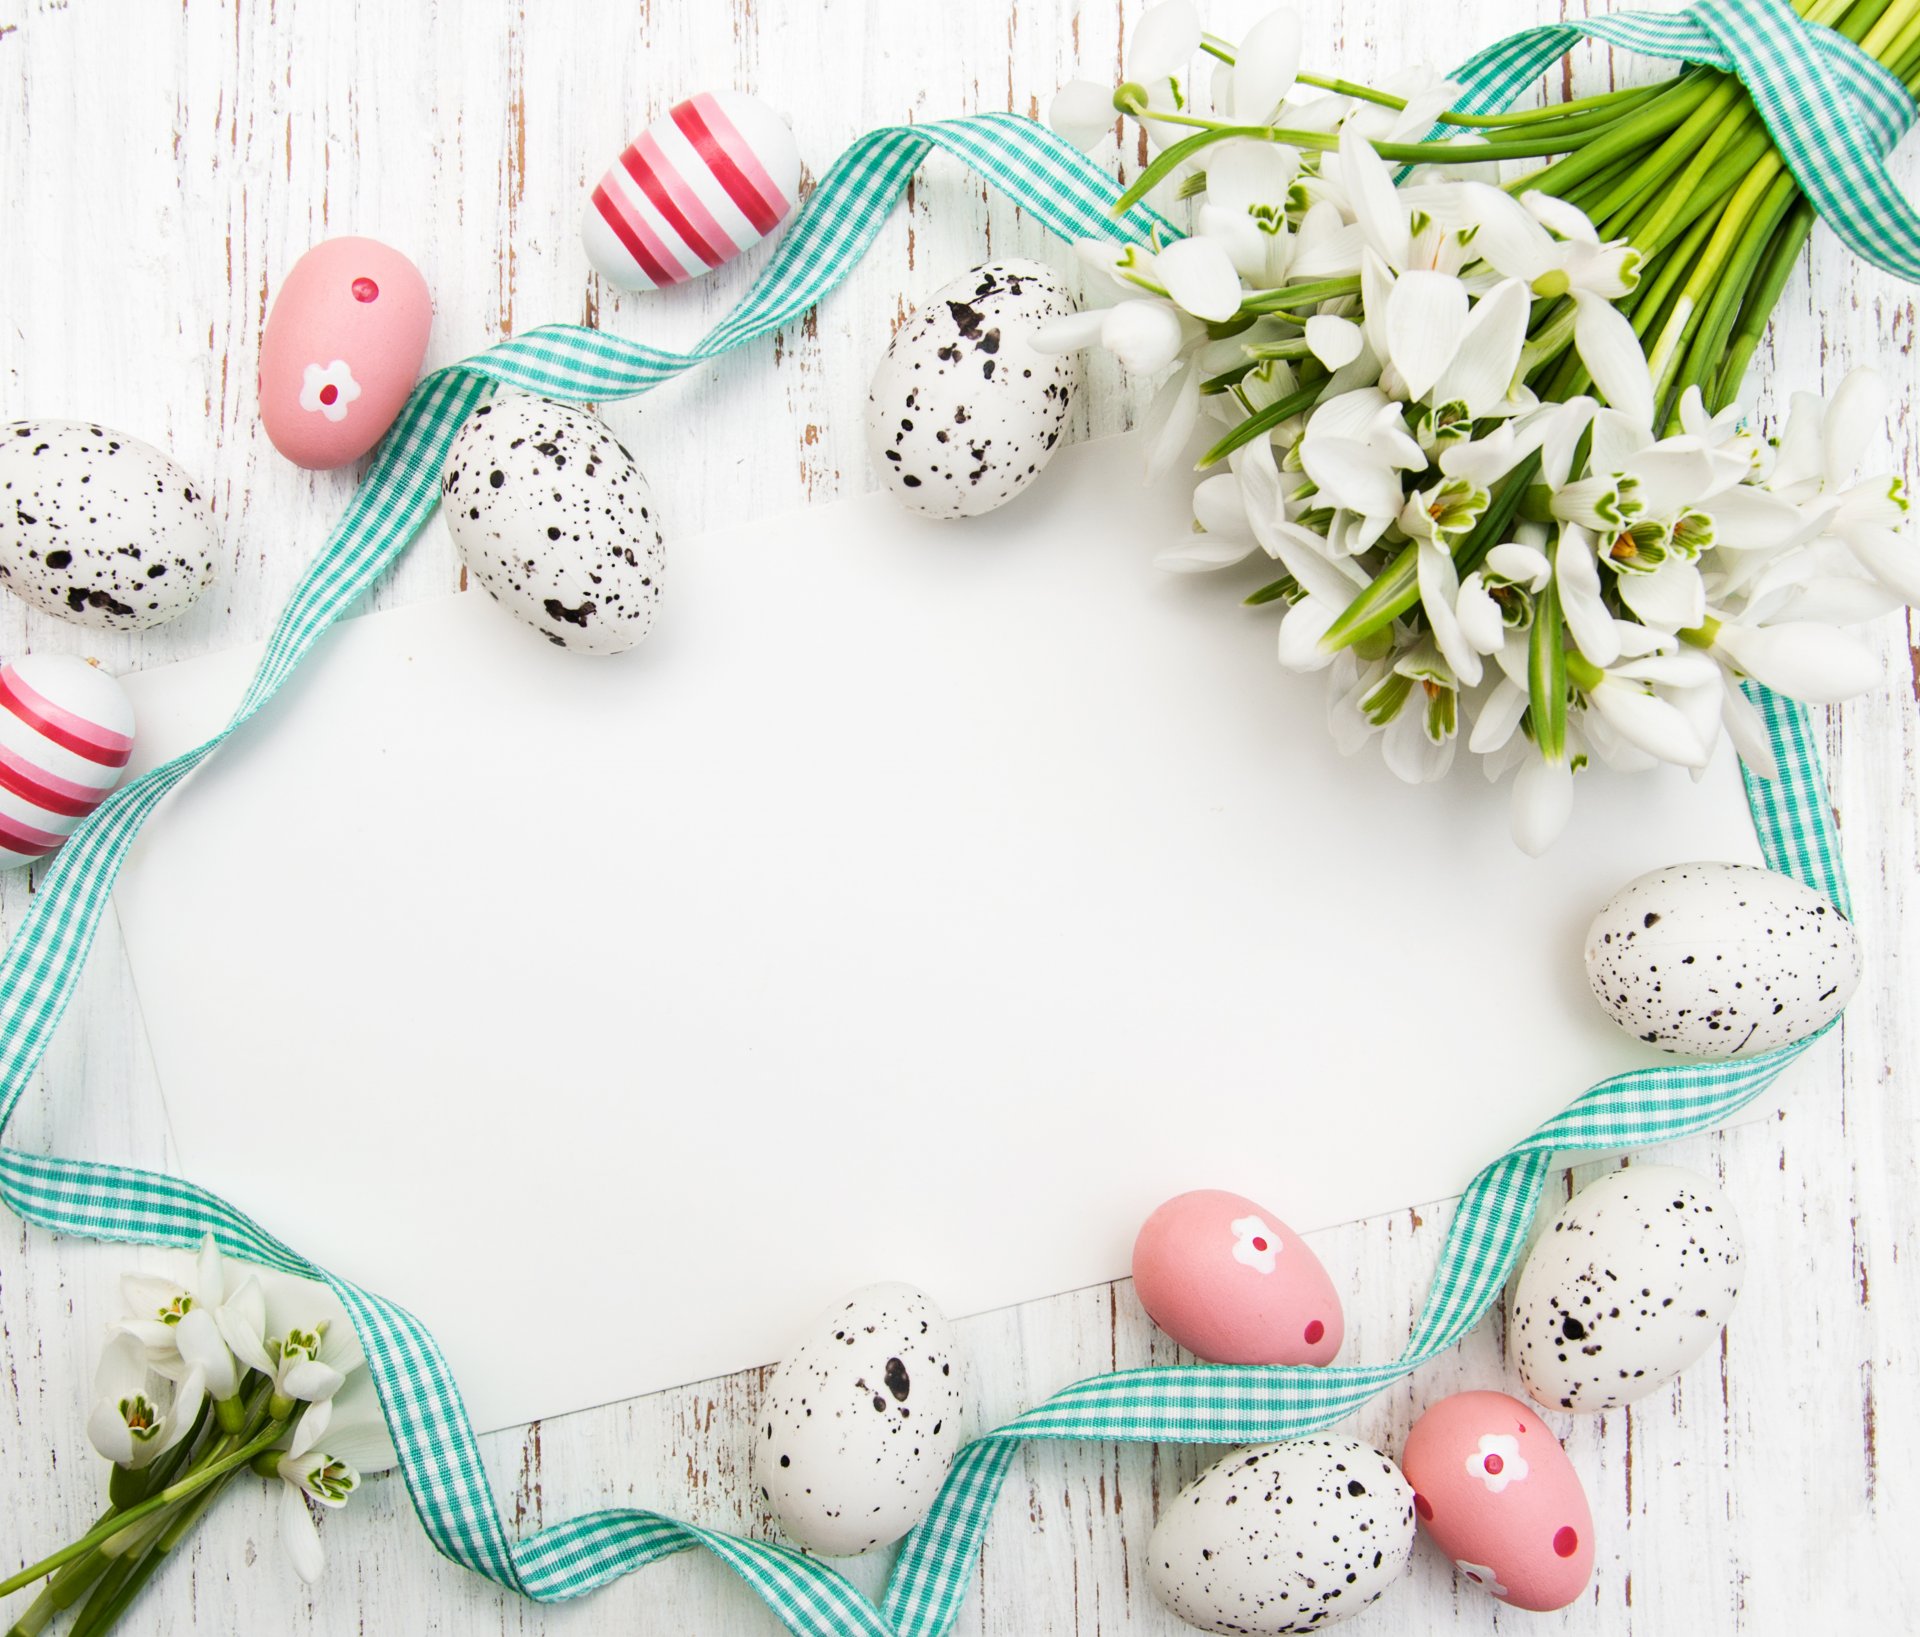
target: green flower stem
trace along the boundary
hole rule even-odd
[[[104,1581],[83,1610],[69,1637],[99,1637],[114,1626],[143,1589],[224,1491],[242,1474],[239,1469],[227,1472],[177,1509],[155,1541],[139,1553],[121,1561],[123,1571],[112,1585]]]
[[[1357,275],[1349,275],[1256,292],[1243,300],[1237,317],[1254,317],[1296,312],[1305,307],[1316,307],[1325,301],[1360,294],[1361,281]]]
[[[1767,255],[1773,236],[1788,216],[1798,195],[1794,179],[1782,169],[1760,187],[1750,215],[1750,225],[1742,226],[1729,269],[1721,278],[1710,303],[1701,318],[1684,364],[1665,397],[1669,414],[1688,386],[1699,385],[1711,411],[1725,406],[1718,399],[1729,342],[1747,293]],[[1756,184],[1764,173],[1755,172]]]
[[[1523,192],[1536,187],[1561,197],[1573,184],[1593,176],[1625,155],[1644,155],[1651,146],[1671,134],[1711,93],[1715,84],[1729,77],[1701,72],[1671,82],[1664,93],[1612,123],[1605,131],[1550,167],[1506,184],[1510,191]]]
[[[1809,200],[1798,198],[1775,233],[1762,264],[1749,287],[1738,323],[1719,367],[1709,399],[1710,406],[1723,406],[1733,400],[1783,289],[1810,234],[1817,214]]]
[[[1745,96],[1738,82],[1730,78],[1715,86],[1652,156],[1636,165],[1621,182],[1594,204],[1591,215],[1604,237],[1617,230],[1615,220],[1649,197],[1663,202],[1666,207],[1677,211],[1737,127],[1730,117]],[[1679,181],[1671,188],[1663,185],[1678,171]]]
[[[289,1431],[291,1420],[270,1420],[256,1435],[229,1452],[218,1455],[144,1501],[108,1519],[66,1547],[0,1583],[0,1597],[10,1595],[99,1546],[133,1524],[164,1510],[192,1495],[225,1474],[245,1466],[257,1454],[270,1447]]]
[[[1529,637],[1528,660],[1529,712],[1535,743],[1543,759],[1552,764],[1564,760],[1566,748],[1568,657],[1557,579],[1550,578],[1538,597]]]
[[[1201,456],[1196,466],[1203,470],[1216,464],[1232,452],[1275,428],[1292,416],[1311,408],[1318,399],[1325,383],[1321,381],[1301,389],[1253,413]]]

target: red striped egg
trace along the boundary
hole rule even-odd
[[[675,105],[629,146],[593,189],[581,229],[589,261],[601,274],[624,289],[643,291],[686,282],[737,256],[771,233],[791,210],[797,196],[801,160],[790,129],[777,113],[756,99],[735,91],[703,93]]]
[[[39,653],[0,666],[0,870],[50,857],[84,818],[119,784],[134,746],[134,717],[129,699],[113,677],[77,657]]]

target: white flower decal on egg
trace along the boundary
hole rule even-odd
[[[345,360],[337,359],[326,366],[310,362],[305,368],[299,402],[303,409],[323,414],[329,421],[337,423],[346,417],[349,405],[360,397],[361,390]]]
[[[1495,1596],[1504,1597],[1508,1590],[1499,1580],[1492,1567],[1463,1560],[1457,1560],[1455,1566],[1462,1575]]]
[[[1280,1246],[1278,1237],[1259,1216],[1246,1216],[1232,1221],[1230,1226],[1235,1238],[1232,1253],[1235,1259],[1263,1274],[1273,1273]]]
[[[1525,1480],[1530,1466],[1520,1454],[1517,1439],[1510,1435],[1487,1434],[1479,1439],[1477,1451],[1467,1457],[1465,1464],[1468,1475],[1484,1482],[1489,1491],[1496,1494],[1501,1492],[1511,1483]]]

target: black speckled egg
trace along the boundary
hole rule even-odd
[[[1586,936],[1585,961],[1592,991],[1617,1026],[1636,1038],[1677,1055],[1717,1059],[1750,1056],[1802,1039],[1833,1019],[1850,999],[1861,977],[1861,951],[1851,922],[1817,893],[1786,876],[1753,866],[1707,862],[1675,865],[1643,875],[1616,893],[1596,916]]]
[[[1535,1243],[1514,1289],[1508,1341],[1529,1394],[1547,1409],[1599,1412],[1636,1401],[1657,1390],[1701,1356],[1720,1333],[1739,1293],[1743,1260],[1741,1233],[1732,1207],[1718,1186],[1707,1178],[1671,1166],[1635,1165],[1600,1178],[1574,1196]]]
[[[192,605],[216,577],[217,544],[204,499],[190,477],[160,450],[91,422],[39,419],[0,426],[0,582],[35,606],[78,625],[109,630],[141,630],[170,621]]]
[[[976,267],[934,292],[898,333],[870,385],[867,423],[871,460],[883,483],[906,505],[933,517],[950,519],[985,514],[1008,502],[1048,463],[1061,437],[1079,370],[1074,358],[1039,353],[1030,342],[1039,322],[1073,311],[1071,299],[1054,270],[1031,260],[1007,260]]]
[[[1147,1546],[1147,1580],[1155,1595],[1180,1619],[1210,1633],[1273,1634],[1314,1632],[1358,1612],[1404,1575],[1410,1562],[1416,1530],[1413,1490],[1392,1460],[1380,1451],[1350,1439],[1319,1437],[1236,1451],[1224,1457],[1182,1490],[1157,1522]]]
[[[887,1283],[861,1288],[820,1318],[776,1372],[767,1390],[753,1456],[754,1479],[789,1541],[824,1555],[854,1555],[899,1539],[917,1524],[930,1508],[960,1446],[962,1401],[951,1327],[927,1295],[906,1284]]]
[[[454,442],[441,483],[449,531],[469,569],[495,599],[557,646],[602,656],[631,649],[647,634],[659,596],[665,561],[664,541],[648,486],[631,453],[602,421],[579,407],[524,394],[502,394],[474,411]]]

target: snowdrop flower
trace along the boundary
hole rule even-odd
[[[144,1347],[150,1368],[165,1378],[180,1383],[197,1374],[204,1391],[220,1407],[224,1425],[238,1418],[237,1392],[244,1372],[222,1335],[219,1317],[228,1298],[228,1276],[215,1243],[210,1235],[204,1241],[187,1285],[148,1275],[127,1275],[121,1289],[130,1315],[115,1326],[115,1333],[131,1336]]]
[[[1300,69],[1303,46],[1303,28],[1297,13],[1285,8],[1271,12],[1254,25],[1235,52],[1233,64],[1216,71],[1211,88],[1216,113],[1234,125],[1270,125],[1295,84]],[[1209,193],[1213,191],[1211,157],[1209,162]]]
[[[95,1404],[87,1424],[88,1438],[103,1457],[126,1471],[140,1471],[186,1436],[199,1414],[205,1395],[200,1374],[190,1371],[181,1382],[150,1391],[152,1376],[145,1347],[137,1337],[123,1330],[111,1336],[101,1356],[95,1380]]]
[[[1624,239],[1602,244],[1591,221],[1577,207],[1539,191],[1529,191],[1516,200],[1502,189],[1482,182],[1459,183],[1459,197],[1475,224],[1475,251],[1503,275],[1523,281],[1537,297],[1556,298],[1580,290],[1611,301],[1630,293],[1637,285],[1641,253]]]
[[[297,1574],[309,1585],[317,1580],[324,1566],[324,1555],[308,1500],[333,1510],[342,1507],[366,1476],[389,1469],[398,1462],[367,1377],[360,1377],[338,1398],[312,1403],[295,1426],[288,1451],[264,1459],[283,1484],[279,1504],[282,1537]]]
[[[1141,15],[1125,54],[1127,79],[1114,94],[1114,105],[1139,119],[1150,143],[1158,147],[1190,134],[1185,128],[1153,118],[1154,114],[1183,113],[1191,102],[1186,71],[1201,44],[1202,32],[1198,14],[1188,0],[1164,0]]]

